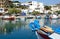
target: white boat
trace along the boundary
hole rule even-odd
[[[42,17],[40,16],[36,16],[37,19],[40,19]]]
[[[49,16],[51,17],[49,18],[54,19],[58,18],[58,16],[54,14]]]
[[[4,20],[14,20],[15,19],[14,16],[10,16],[6,15],[1,18]]]
[[[36,34],[38,39],[60,39],[60,34],[54,33],[53,33],[49,35],[48,36],[45,32],[39,31],[41,32],[37,31]]]

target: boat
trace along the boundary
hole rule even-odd
[[[40,27],[39,22],[40,21],[36,20],[35,21],[30,23],[29,25],[32,30],[32,31],[36,31],[38,35],[39,35],[45,39],[49,39],[48,34],[49,32],[52,33],[54,31],[52,29],[46,26],[41,28]],[[49,30],[49,31],[48,31],[48,30]]]
[[[4,16],[3,15],[2,20],[14,20],[16,18],[13,16],[6,16],[8,15]]]
[[[51,17],[49,18],[53,19],[57,19],[58,17],[58,16],[54,14],[49,16]]]
[[[58,35],[56,36],[58,38],[57,36],[58,36],[60,37],[60,35],[55,32],[57,32],[60,33],[60,28],[55,30],[54,30],[51,28],[47,26],[40,27],[39,22],[40,21],[36,20],[35,21],[30,23],[29,25],[32,30],[32,31],[36,32],[36,34],[38,38],[38,39],[56,39],[55,36],[53,35],[56,35],[57,34]],[[40,38],[40,37],[41,37],[42,38]],[[54,34],[54,33],[55,33],[55,34]]]
[[[41,19],[41,16],[36,16],[36,19]]]
[[[38,39],[40,39],[40,35],[42,38],[43,39],[51,39],[45,32],[45,35],[43,31],[43,34],[41,30],[40,32],[38,31],[37,30]]]

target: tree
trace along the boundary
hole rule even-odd
[[[60,14],[60,11],[55,11],[59,14]]]
[[[13,9],[9,9],[8,12],[9,14],[13,14],[22,13],[20,12],[22,11],[15,8],[11,8]]]
[[[48,14],[53,14],[50,12],[48,12]]]
[[[13,2],[14,7],[17,8],[19,8],[21,4],[21,2],[17,1],[13,1]],[[16,4],[14,4],[14,3],[18,3]]]
[[[33,12],[28,12],[28,14],[31,14]]]
[[[33,11],[32,14],[33,15],[37,15],[41,13],[37,11]]]
[[[9,1],[9,7],[11,8],[15,7],[14,6],[12,1]]]
[[[51,10],[51,6],[45,6],[43,7],[47,10]]]
[[[20,8],[23,9],[28,9],[28,6],[22,5],[20,5]]]
[[[12,1],[7,0],[6,2],[8,3],[5,3],[5,7],[8,8],[13,8],[14,6]]]

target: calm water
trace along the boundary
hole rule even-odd
[[[10,21],[0,20],[0,39],[37,39],[37,37],[34,31],[33,33],[29,27],[29,23],[33,21],[33,19],[27,19],[25,20],[21,20],[15,21],[17,20],[13,21]],[[52,29],[54,29],[58,28],[60,25],[60,19],[53,19],[55,20],[47,19],[38,19],[40,22],[41,27],[45,25],[50,26],[48,27],[53,27],[51,26],[56,27]]]

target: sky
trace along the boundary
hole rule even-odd
[[[60,0],[14,0],[17,1],[24,2],[35,1],[41,2],[46,5],[51,5],[60,3]]]

